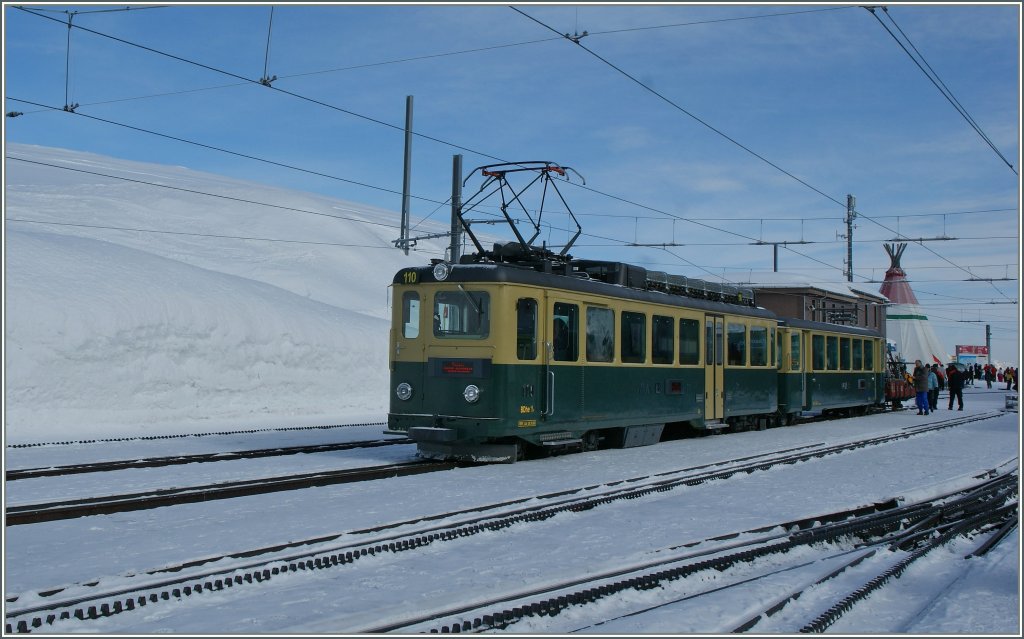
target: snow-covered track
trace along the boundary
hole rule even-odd
[[[868,574],[856,588],[847,589],[815,606],[822,612],[795,630],[802,632],[823,632],[858,603],[883,586],[893,577],[898,577],[912,564],[930,552],[948,543],[954,538],[972,533],[988,534],[989,538],[970,555],[984,554],[1016,525],[1019,511],[1017,489],[1018,477],[1016,473],[996,476],[958,494],[931,501],[922,516],[917,516],[915,524],[904,526],[891,534],[858,544],[861,550],[853,558],[819,578],[783,596],[762,611],[737,626],[732,632],[737,633],[756,629],[758,623],[777,614],[792,602],[803,597],[817,587],[858,566],[884,549],[891,551],[883,569],[867,570]]]
[[[386,426],[386,422],[367,422],[325,425],[255,428],[220,431],[155,435],[146,435],[76,440],[7,444],[8,448],[18,449],[39,447],[68,446],[89,444],[142,441],[150,441],[210,437],[219,436],[273,432],[324,430],[365,426]]]
[[[329,471],[159,490],[141,493],[126,494],[10,507],[6,509],[6,526],[20,525],[100,514],[106,514],[261,494],[281,491],[410,475],[455,468],[455,463],[416,461],[389,465]]]
[[[712,570],[722,573],[741,563],[748,563],[772,555],[785,555],[796,547],[835,544],[844,540],[859,539],[857,546],[871,548],[815,582],[815,586],[860,563],[883,547],[906,549],[918,545],[911,554],[865,582],[864,586],[841,598],[818,617],[799,630],[803,632],[821,632],[868,594],[905,570],[911,563],[953,538],[988,527],[1009,525],[1017,516],[1015,473],[992,478],[972,489],[915,504],[898,505],[894,502],[849,510],[707,540],[708,549],[621,568],[614,571],[569,580],[483,602],[479,601],[383,626],[360,630],[372,633],[403,631],[408,632],[453,633],[504,630],[525,617],[554,616],[571,607],[582,607],[626,591],[662,588],[664,584]],[[774,614],[804,592],[800,589],[733,630],[734,634],[751,630],[762,617]],[[717,586],[705,591],[686,593],[682,599],[691,599],[732,586]],[[725,539],[748,537],[760,533],[769,534],[723,546],[715,543]],[[743,586],[761,577],[736,581]],[[662,549],[667,556],[679,547]],[[804,557],[795,561],[806,565]],[[1013,503],[1005,503],[1012,494]]]
[[[827,447],[816,444],[684,469],[606,483],[449,512],[311,539],[292,541],[272,547],[241,551],[225,556],[204,558],[130,577],[131,585],[102,592],[76,585],[37,594],[27,600],[48,599],[49,604],[10,611],[7,619],[24,619],[28,625],[49,623],[63,615],[82,619],[103,617],[172,598],[190,597],[208,591],[218,591],[250,583],[270,580],[275,575],[333,569],[383,553],[405,552],[487,531],[500,531],[524,523],[544,520],[563,512],[580,512],[622,500],[633,500],[644,496],[773,467],[914,436],[929,431],[916,428],[914,432],[874,438]],[[895,504],[865,506],[864,512],[891,509]],[[793,524],[799,528],[815,525],[819,518]],[[7,598],[8,608],[19,599],[15,596]],[[939,424],[929,428],[946,428],[950,424]],[[58,602],[53,596],[63,592]]]
[[[385,478],[453,468],[455,463],[428,464],[422,461],[402,464],[348,470],[324,471],[299,475],[267,478],[150,491],[142,493],[116,495],[7,507],[6,512],[7,525],[19,525],[101,514],[138,510],[317,486]],[[644,491],[649,492],[666,490],[678,484],[696,484],[729,477],[738,472],[751,472],[782,464],[790,464],[873,445],[888,443],[914,436],[998,416],[999,412],[977,415],[960,416],[934,423],[908,428],[903,432],[825,447],[809,447],[784,454],[774,453],[715,465],[721,469],[705,474],[689,475],[684,478],[657,480]],[[696,469],[684,469],[658,474],[663,477],[687,473]],[[637,483],[649,478],[642,477],[622,481],[633,485],[630,491],[636,490]],[[630,498],[643,495],[642,491]]]
[[[179,455],[126,460],[119,460],[46,467],[5,470],[6,481],[44,477],[56,477],[83,473],[104,472],[131,469],[161,467],[197,463],[217,462],[302,454],[310,454],[413,443],[409,438],[395,438],[353,442],[259,449],[186,455]]]

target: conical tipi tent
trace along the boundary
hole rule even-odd
[[[891,305],[887,308],[886,323],[887,338],[896,342],[899,356],[910,364],[919,359],[926,364],[937,363],[943,366],[950,361],[948,352],[941,345],[909,284],[906,279],[906,274],[899,264],[907,244],[884,244],[891,261],[891,267],[886,272],[884,281],[879,292],[891,301]]]

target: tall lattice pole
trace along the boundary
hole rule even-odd
[[[413,96],[407,96],[406,105],[404,167],[400,234],[401,244],[404,252],[407,256],[409,252],[409,215],[411,167],[412,131],[413,107]]]
[[[846,237],[847,243],[847,265],[848,269],[847,274],[847,281],[852,282],[853,278],[853,223],[856,216],[855,207],[855,200],[854,196],[847,194],[847,217],[846,217],[847,231]]]
[[[453,155],[451,214],[450,262],[454,263],[458,263],[460,255],[461,238],[460,234],[461,228],[460,214],[462,195],[462,154]]]

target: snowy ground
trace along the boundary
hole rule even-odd
[[[989,469],[1017,466],[1018,414],[1006,413],[1002,417],[890,444],[692,488],[674,490],[659,496],[521,526],[513,533],[487,533],[418,553],[415,558],[388,556],[303,579],[293,575],[230,593],[147,609],[146,614],[123,614],[84,626],[78,621],[54,625],[55,632],[203,633],[358,632],[390,619],[534,582],[614,567],[673,545],[901,496],[910,499],[933,495],[970,483],[971,477]],[[40,589],[100,579],[102,585],[117,583],[130,574],[190,559],[326,535],[476,505],[590,485],[794,446],[845,441],[965,414],[940,410],[926,418],[912,411],[668,443],[638,449],[603,451],[514,464],[465,469],[410,477],[8,528],[5,595],[21,594],[19,605],[28,605]],[[1019,626],[1019,534],[1013,534],[988,558],[963,560],[980,540],[943,549],[900,579],[892,591],[864,603],[831,632],[1014,634]],[[533,621],[516,626],[516,632],[673,633],[720,633],[754,604],[737,593],[724,592],[711,610],[689,610],[684,602],[595,627],[562,614],[554,627]],[[979,389],[967,392],[967,415],[1002,407],[1005,391]],[[44,466],[61,447],[21,448],[19,466]],[[795,604],[793,610],[756,631],[790,633],[802,610]],[[116,472],[127,489],[150,473],[167,475],[167,468]],[[323,464],[322,456],[296,456],[290,469],[297,472]],[[86,475],[74,481],[84,494],[109,489]],[[40,482],[34,490],[45,492],[46,480],[25,480],[7,486],[12,496],[22,494],[22,483]],[[203,438],[204,445],[235,449],[238,442]],[[268,461],[230,463],[248,465],[253,476],[267,469]],[[633,596],[632,606],[653,604],[658,594]],[[179,469],[179,485],[191,484],[193,469]],[[386,464],[394,451],[365,452]],[[380,433],[375,427],[361,427],[369,438]],[[786,583],[776,583],[776,594],[785,592]]]
[[[12,468],[382,437],[380,426],[22,448],[13,444],[380,421],[386,406],[388,284],[396,270],[441,255],[441,244],[420,243],[428,252],[406,256],[390,247],[397,234],[397,214],[172,167],[140,164],[69,151],[10,144],[6,148],[4,468]],[[162,606],[84,626],[69,622],[49,629],[58,632],[195,633],[333,633],[358,631],[401,614],[464,599],[542,577],[613,565],[671,545],[903,495],[926,495],[963,483],[980,471],[1018,462],[1020,416],[1010,413],[998,419],[852,453],[521,527],[514,535],[482,534],[420,554],[412,563],[385,558],[303,580],[290,575],[244,591]],[[950,416],[943,409],[928,418],[902,413],[498,466],[7,528],[4,541],[4,594],[27,606],[41,589],[87,582],[116,583],[127,575],[189,559],[319,536],[464,507],[594,484],[810,443],[843,441]],[[986,558],[964,561],[959,546],[934,556],[843,622],[833,632],[1015,634],[1020,632],[1019,531]],[[405,446],[366,451],[133,471],[76,478],[73,489],[55,480],[5,481],[5,505],[161,485],[179,485],[364,463],[386,463],[411,454]],[[725,594],[711,611],[669,606],[600,626],[517,627],[516,632],[721,633],[746,602]],[[1006,392],[976,388],[966,390],[967,413],[1000,408]],[[243,199],[247,203],[109,178],[117,176]],[[783,619],[759,632],[791,632]]]

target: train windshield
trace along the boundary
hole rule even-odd
[[[436,337],[446,339],[483,339],[489,337],[489,326],[490,314],[488,293],[480,291],[467,291],[460,286],[456,291],[440,291],[434,295],[433,330]]]

